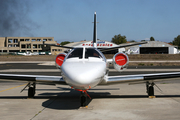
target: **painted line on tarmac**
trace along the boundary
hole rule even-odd
[[[23,86],[27,85],[27,83],[22,85],[21,85],[10,88],[0,91],[1,92],[7,91],[13,89]]]
[[[6,72],[15,72],[13,73],[22,72],[61,72],[57,69],[7,69],[5,70],[0,70],[0,72],[3,72],[1,73]],[[153,72],[159,71],[163,71],[161,72],[165,71],[169,72],[174,71],[180,71],[180,69],[128,69],[124,70],[127,72],[131,72],[146,71],[155,71]],[[114,69],[109,69],[110,72],[118,72]]]

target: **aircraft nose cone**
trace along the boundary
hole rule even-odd
[[[88,63],[65,63],[64,65],[63,63],[62,70],[63,75],[64,73],[65,80],[68,84],[74,87],[86,87],[88,90],[89,86],[92,87],[93,87],[99,83],[101,79],[104,74],[106,67],[104,64]]]

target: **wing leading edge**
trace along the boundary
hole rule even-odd
[[[169,78],[175,78],[180,77],[180,72],[174,72],[170,73],[164,73],[148,74],[144,74],[134,75],[118,76],[106,76],[104,80],[101,84],[110,84],[125,83],[129,83],[140,82],[155,81],[161,81],[165,80]]]
[[[47,83],[63,84],[67,84],[66,83],[61,76],[46,76],[32,75],[25,75],[11,74],[0,74],[0,79],[12,80],[25,81],[32,82]]]

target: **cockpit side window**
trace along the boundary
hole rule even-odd
[[[68,58],[72,58],[79,57],[77,58],[82,59],[83,55],[83,48],[75,48],[69,55],[67,58],[68,60]]]
[[[85,59],[89,58],[90,57],[102,58],[102,57],[99,53],[98,51],[93,48],[86,48],[85,51],[86,49],[85,54]]]

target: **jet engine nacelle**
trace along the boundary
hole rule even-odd
[[[115,69],[120,72],[124,71],[128,66],[129,62],[129,60],[128,56],[124,53],[118,53],[114,55],[113,58],[113,63],[114,69]]]
[[[61,53],[57,55],[55,59],[55,63],[57,68],[60,69],[61,69],[61,67],[67,54],[65,53]]]

